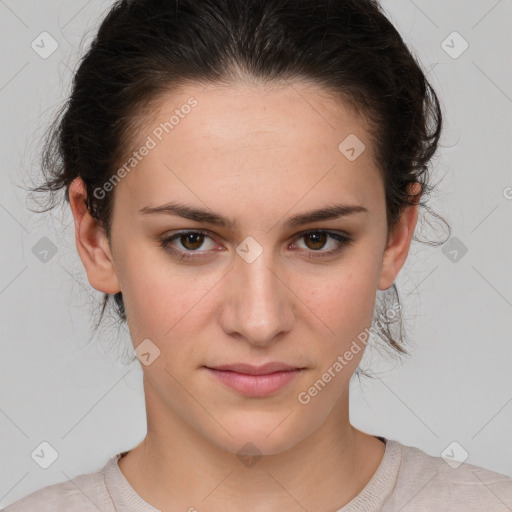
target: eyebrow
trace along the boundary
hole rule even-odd
[[[174,202],[170,202],[160,206],[153,207],[147,206],[138,211],[143,214],[164,214],[181,217],[200,222],[207,223],[225,228],[231,231],[235,231],[238,225],[237,221],[229,217],[226,217],[211,211]],[[295,227],[313,222],[332,219],[349,216],[359,213],[368,213],[368,209],[360,205],[351,205],[338,204],[294,215],[285,221],[285,226],[291,227]]]

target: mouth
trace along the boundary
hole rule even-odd
[[[278,372],[298,370],[303,369],[302,367],[293,366],[279,362],[270,362],[259,366],[243,363],[236,363],[210,367],[206,366],[206,368],[222,371],[230,371],[242,374],[251,375],[266,375]]]
[[[282,389],[296,378],[296,377],[306,369],[292,366],[281,363],[269,363],[258,367],[241,363],[219,366],[213,367],[204,367],[210,375],[227,387],[234,390],[243,395],[250,397],[261,397],[270,395]]]

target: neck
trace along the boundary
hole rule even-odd
[[[338,510],[357,496],[375,473],[384,455],[385,445],[379,440],[354,428],[348,419],[348,396],[333,409],[325,422],[316,430],[297,444],[280,453],[252,458],[242,457],[224,449],[188,426],[177,416],[171,419],[158,417],[157,411],[165,410],[161,404],[153,404],[146,394],[147,405],[148,431],[146,438],[119,461],[121,471],[138,494],[151,505],[162,510],[211,510],[269,512],[294,509],[301,510]]]

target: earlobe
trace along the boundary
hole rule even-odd
[[[409,205],[404,208],[399,223],[395,226],[390,235],[387,246],[384,252],[378,286],[378,290],[385,290],[391,287],[406,260],[417,222],[418,212],[418,204],[420,197],[418,194],[414,205]],[[410,194],[415,195],[421,190],[421,186],[418,182],[411,187]]]
[[[69,200],[75,223],[75,238],[77,250],[86,271],[89,282],[96,290],[110,294],[114,294],[121,291],[113,263],[112,256],[106,235],[99,223],[90,213],[87,206],[87,193],[85,185],[81,178],[76,178],[69,186]]]

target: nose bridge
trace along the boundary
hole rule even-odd
[[[292,305],[288,297],[289,290],[282,282],[283,278],[279,273],[273,251],[264,248],[250,240],[247,245],[241,244],[237,251],[240,257],[237,257],[231,278],[236,282],[232,285],[233,294],[230,306],[231,310],[229,317],[231,321],[225,326],[228,332],[237,332],[253,344],[262,344],[269,343],[279,332],[289,330],[292,322]]]

